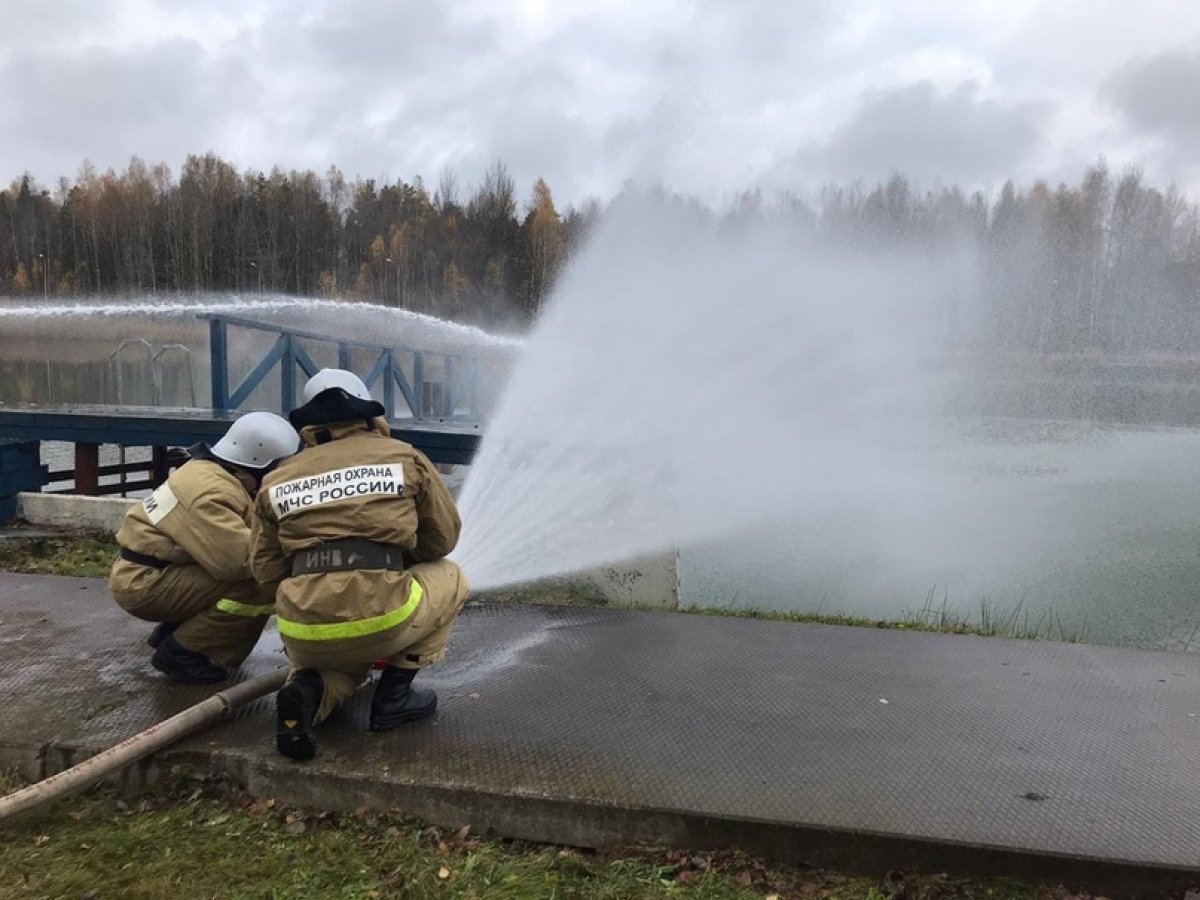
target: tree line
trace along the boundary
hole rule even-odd
[[[539,178],[527,199],[519,199],[507,167],[496,162],[466,195],[449,171],[432,192],[420,181],[348,180],[333,166],[322,177],[311,171],[240,172],[227,161],[209,154],[189,157],[176,178],[166,165],[149,166],[135,157],[124,171],[99,174],[89,165],[51,191],[25,176],[0,193],[0,291],[29,297],[184,291],[268,292],[363,299],[487,326],[531,321],[538,314],[563,266],[606,210],[595,200],[558,212],[549,186]],[[922,190],[900,173],[879,184],[830,185],[809,197],[746,191],[719,210],[682,198],[715,227],[732,231],[760,225],[784,226],[800,241],[969,260],[945,325],[951,341],[1039,352],[1174,353],[1200,351],[1200,209],[1177,189],[1150,186],[1137,168],[1114,175],[1102,160],[1087,170],[1078,184],[1006,184],[993,196],[948,186]]]
[[[98,173],[86,163],[75,181],[62,178],[53,192],[24,176],[0,194],[0,293],[51,297],[106,293],[130,294],[187,291],[280,292],[304,296],[353,297],[479,323],[529,319],[538,309],[590,208],[559,215],[547,184],[538,180],[526,205],[519,204],[513,179],[502,162],[491,167],[468,198],[461,197],[456,178],[447,172],[432,195],[422,182],[348,181],[335,166],[322,177],[310,171],[243,172],[214,154],[188,157],[176,179],[166,165],[149,166],[136,157],[123,172]]]

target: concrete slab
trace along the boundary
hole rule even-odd
[[[783,860],[872,872],[895,868],[1006,874],[1069,880],[1116,897],[1166,896],[1200,880],[1200,785],[1195,766],[1200,735],[1200,657],[1135,650],[632,611],[543,607],[481,607],[463,614],[446,663],[421,674],[443,701],[435,719],[383,735],[366,733],[368,690],[321,728],[319,757],[310,764],[292,764],[273,753],[269,699],[165,754],[228,772],[256,793],[321,808],[398,807],[427,820],[529,839],[591,846],[642,841],[689,847],[739,846]],[[0,575],[0,693],[7,699],[0,760],[52,770],[109,745],[210,694],[215,688],[179,688],[152,673],[143,641],[149,627],[120,613],[96,580]],[[253,674],[283,662],[272,632],[245,667]]]
[[[674,550],[599,568],[574,576],[587,591],[596,593],[603,602],[614,607],[636,607],[667,610],[677,610],[679,605],[678,553]]]
[[[113,533],[119,529],[127,510],[140,500],[112,497],[94,497],[81,495],[23,492],[17,495],[18,501],[17,514],[27,522],[36,525],[93,529]]]

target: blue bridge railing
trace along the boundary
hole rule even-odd
[[[278,366],[280,375],[280,411],[285,414],[296,405],[298,372],[306,379],[320,370],[305,344],[337,348],[337,366],[354,372],[355,355],[371,360],[367,372],[356,372],[372,390],[381,382],[382,400],[390,419],[396,416],[397,390],[415,420],[477,421],[479,417],[478,357],[347,340],[226,315],[202,314],[198,318],[209,321],[212,401],[213,409],[237,410]],[[239,382],[232,385],[230,367],[230,329],[243,329],[276,334],[273,345]],[[441,378],[429,378],[432,369]]]

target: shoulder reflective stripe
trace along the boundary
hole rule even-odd
[[[298,639],[311,641],[334,640],[365,636],[386,630],[402,623],[414,613],[423,596],[423,589],[414,577],[407,602],[401,607],[388,613],[364,619],[346,622],[322,624],[307,624],[294,622],[281,617],[277,617],[277,628],[282,635]]]
[[[216,605],[216,609],[233,615],[248,616],[270,616],[274,611],[274,604],[248,604],[228,599],[220,599]]]

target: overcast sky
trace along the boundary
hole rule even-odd
[[[588,195],[611,196],[627,178],[661,183],[717,201],[753,185],[803,191],[828,180],[875,179],[903,169],[926,186],[946,182],[994,190],[1008,177],[1072,179],[1102,153],[1114,168],[1138,163],[1155,182],[1178,181],[1195,194],[1200,186],[1200,3],[1166,0],[531,0],[306,0],[0,0],[0,82],[7,121],[0,147],[0,179],[29,171],[45,184],[77,172],[85,157],[99,168],[124,167],[133,154],[177,168],[187,154],[212,150],[242,168],[341,168],[348,177],[424,178],[432,188],[448,166],[466,189],[495,158],[507,162],[524,196],[537,176],[546,177],[561,207]]]

